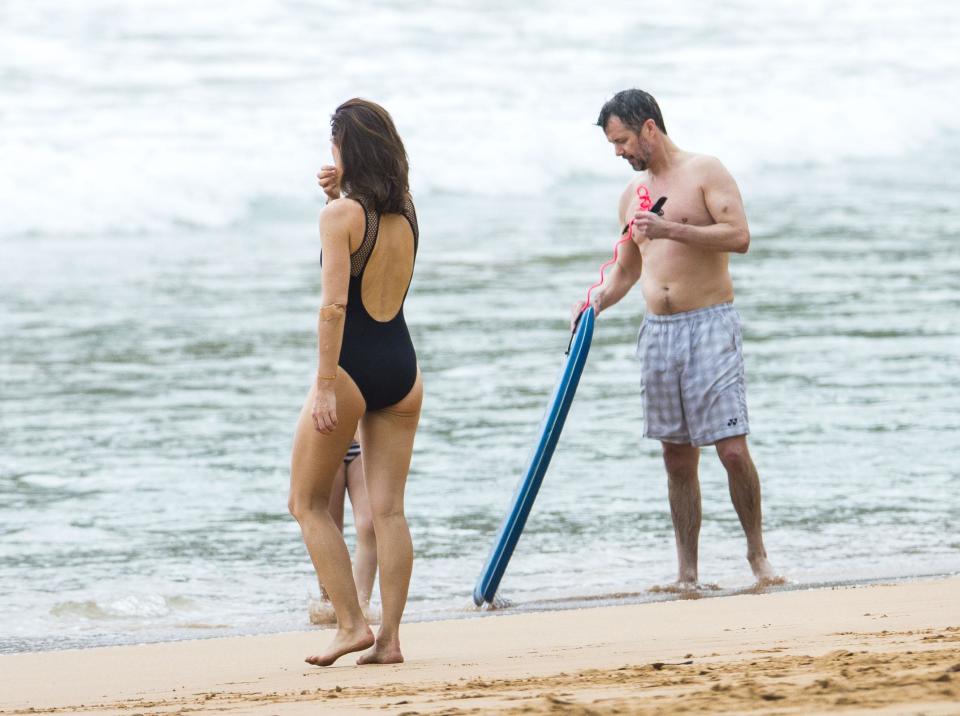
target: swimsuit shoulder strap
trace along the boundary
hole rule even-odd
[[[419,232],[416,211],[412,199],[408,193],[404,200],[402,211],[403,216],[406,218],[410,225],[413,233],[414,241],[414,253],[415,255],[418,247]]]
[[[365,213],[365,226],[364,237],[359,247],[350,255],[351,268],[350,275],[355,278],[362,274],[372,252],[379,232],[380,216],[372,206],[365,200],[358,197],[357,200],[363,208]]]

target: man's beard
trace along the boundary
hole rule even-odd
[[[636,171],[646,171],[648,167],[652,152],[650,150],[641,140],[639,143],[637,155],[625,155],[632,168]]]

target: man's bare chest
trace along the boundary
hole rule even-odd
[[[663,217],[666,221],[700,226],[713,225],[714,221],[706,207],[702,191],[699,185],[682,182],[659,181],[644,183],[649,192],[650,200],[655,203],[660,197],[667,197],[667,201],[663,208]],[[637,211],[640,205],[638,196],[634,195],[628,209],[626,218],[628,222]]]

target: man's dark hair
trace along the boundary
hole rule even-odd
[[[618,92],[603,105],[596,124],[604,130],[611,116],[616,116],[629,128],[638,134],[647,120],[652,119],[663,134],[667,134],[661,112],[657,102],[651,94],[639,89],[629,89]]]

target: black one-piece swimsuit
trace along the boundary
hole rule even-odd
[[[381,322],[371,316],[363,305],[361,288],[365,269],[376,244],[381,216],[363,200],[357,199],[365,211],[365,230],[363,242],[350,256],[351,266],[344,331],[339,365],[356,383],[369,411],[382,409],[397,403],[409,394],[416,381],[417,373],[416,353],[404,318],[403,303],[395,316],[389,321]],[[401,213],[411,225],[414,241],[414,262],[418,246],[418,227],[415,209],[411,199],[407,196]]]

